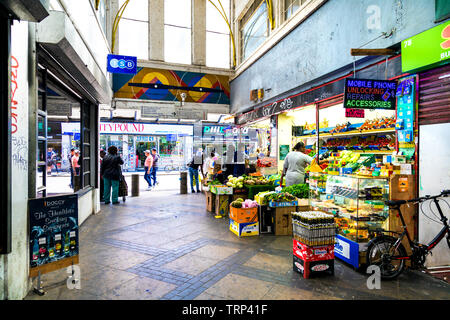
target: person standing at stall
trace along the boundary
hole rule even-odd
[[[280,180],[280,186],[283,186],[283,179],[286,175],[286,187],[297,184],[303,184],[305,179],[305,169],[314,159],[306,154],[305,153],[305,146],[303,142],[299,142],[294,146],[293,151],[288,153],[284,161],[283,169]]]
[[[118,153],[117,147],[111,145],[108,149],[108,153],[103,159],[101,165],[100,173],[103,177],[104,183],[104,197],[103,199],[105,204],[109,204],[112,200],[113,205],[119,203],[118,197],[119,193],[119,182],[121,178],[122,174],[121,166],[124,162]],[[110,193],[112,188],[112,194]]]
[[[144,164],[144,178],[148,185],[147,190],[151,190],[152,188],[151,176],[151,172],[153,164],[153,158],[151,155],[150,150],[146,150],[144,153],[146,157]]]
[[[203,157],[202,150],[199,150],[193,157],[191,161],[188,164],[190,178],[191,192],[195,193],[193,181],[194,177],[195,178],[197,194],[201,192],[199,188],[199,168],[200,168],[203,178],[205,178],[204,172],[203,169]]]

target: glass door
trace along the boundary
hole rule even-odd
[[[46,104],[47,98],[47,70],[39,65],[38,74],[38,99],[37,122],[37,158],[36,193],[36,197],[47,197],[47,164],[48,160],[47,151],[47,108]]]

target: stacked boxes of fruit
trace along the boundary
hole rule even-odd
[[[229,229],[235,234],[240,237],[245,236],[250,236],[259,235],[258,212],[258,204],[254,201],[248,199],[244,201],[241,197],[230,203],[230,220]]]

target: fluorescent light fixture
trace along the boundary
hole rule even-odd
[[[449,78],[450,76],[450,74],[445,74],[447,75],[440,76],[439,79]]]

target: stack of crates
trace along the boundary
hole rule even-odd
[[[306,211],[302,212],[292,212],[293,236],[293,267],[294,271],[301,273],[304,278],[308,278],[312,274],[327,272],[334,274],[334,254],[335,232],[336,227],[333,215],[317,211]]]

